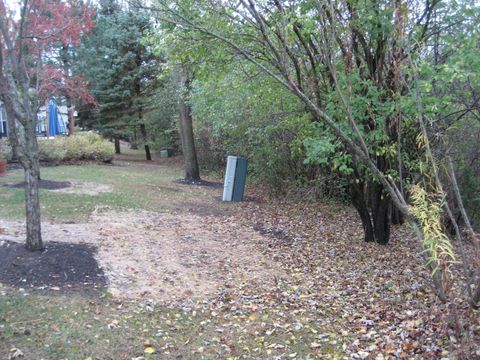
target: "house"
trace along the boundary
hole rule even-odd
[[[68,111],[67,107],[63,105],[59,106],[55,105],[55,102],[51,100],[49,105],[49,109],[54,109],[54,112],[52,113],[53,119],[50,121],[55,124],[55,130],[52,132],[51,130],[51,135],[56,134],[68,134]],[[49,128],[47,122],[47,106],[42,106],[39,110],[37,116],[38,116],[38,120],[36,128],[37,136],[42,137],[47,136],[47,131]],[[7,115],[4,105],[0,100],[0,138],[8,136]]]

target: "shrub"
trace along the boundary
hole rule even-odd
[[[0,139],[0,160],[5,160],[9,157],[10,151],[9,147],[6,140]]]
[[[55,162],[89,160],[91,161],[110,162],[113,160],[114,152],[114,145],[99,135],[91,132],[86,133],[81,133],[68,137],[58,137],[54,139],[42,140],[39,141],[39,153],[41,161]]]
[[[41,161],[52,162],[57,162],[65,160],[66,151],[63,145],[63,139],[57,138],[56,139],[44,140],[39,140],[39,156]]]

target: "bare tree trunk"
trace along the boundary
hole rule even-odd
[[[67,94],[65,94],[67,110],[68,114],[68,118],[69,136],[74,134],[75,121],[74,120],[74,110],[72,102],[72,97]],[[63,64],[64,69],[68,72],[71,68],[70,64],[68,51],[69,51],[68,45],[64,45],[61,50],[61,56]],[[47,120],[48,122],[48,118],[47,116]]]
[[[23,122],[28,126],[22,127],[21,124],[17,127],[13,105],[9,96],[2,96],[6,108],[9,131],[9,139],[13,149],[24,169],[25,183],[26,215],[26,248],[30,250],[39,250],[43,248],[41,232],[41,224],[39,194],[38,188],[40,177],[40,169],[38,151],[38,145],[35,131],[36,125],[36,113],[33,118]],[[18,131],[21,127],[24,131]]]
[[[455,198],[457,202],[462,218],[467,230],[468,234],[470,238],[473,242],[478,252],[480,249],[480,245],[477,237],[470,222],[470,220],[466,212],[463,202],[458,184],[456,178],[453,162],[450,156],[448,154],[447,158],[449,165],[449,174],[454,192]]]
[[[19,142],[18,135],[16,129],[15,113],[11,104],[6,97],[2,97],[5,108],[7,115],[7,128],[9,129],[7,134],[12,150],[12,160],[17,160],[21,161],[21,152],[19,148]]]
[[[30,250],[41,250],[43,246],[41,231],[40,201],[39,200],[39,171],[38,164],[31,163],[30,167],[25,168],[25,187],[26,209],[26,230],[27,234],[26,241],[26,247]]]
[[[379,197],[378,201],[375,206],[372,210],[372,215],[374,227],[374,231],[375,241],[379,244],[385,245],[389,243],[390,237],[391,216],[390,212],[391,210],[391,202],[389,196],[381,190],[377,190],[377,196]]]
[[[69,136],[73,135],[75,130],[74,131],[75,125],[74,112],[74,108],[71,99],[71,97],[66,95],[65,98],[66,98],[66,102],[68,115],[68,120]]]
[[[360,217],[364,231],[364,240],[367,242],[374,242],[374,234],[373,227],[364,192],[365,183],[358,181],[360,182],[352,182],[350,186],[350,197],[353,205],[357,211]]]
[[[465,210],[456,178],[453,161],[449,155],[447,155],[447,160],[449,164],[449,174],[454,193],[455,198],[459,207],[469,236],[474,245],[473,253],[468,256],[463,243],[463,239],[457,222],[453,215],[453,213],[447,201],[445,205],[446,210],[456,234],[460,251],[464,273],[467,280],[466,285],[467,292],[469,296],[469,301],[472,307],[477,308],[480,301],[480,276],[478,270],[478,264],[474,259],[478,258],[478,253],[480,249],[479,239],[472,227],[468,216]],[[475,292],[472,293],[471,284],[475,284]]]
[[[392,203],[389,196],[385,192],[381,184],[378,184],[371,181],[362,181],[359,173],[355,170],[354,175],[355,180],[350,182],[350,197],[354,206],[360,217],[364,231],[364,238],[366,242],[376,242],[384,245],[388,244],[390,237],[391,213]]]
[[[179,83],[181,91],[178,104],[179,110],[179,125],[184,159],[185,173],[185,179],[198,180],[200,179],[200,175],[194,139],[193,125],[190,106],[187,101],[187,98],[190,91],[191,81],[187,75],[183,74],[179,74]]]
[[[391,205],[391,224],[394,225],[403,225],[404,221],[404,218],[401,212],[392,204]]]
[[[45,101],[45,108],[46,114],[45,127],[46,131],[45,135],[47,139],[48,138],[50,137],[50,128],[49,111],[49,102],[48,97]]]
[[[4,64],[1,50],[0,53],[0,97],[5,105],[7,112],[9,128],[9,137],[12,146],[18,155],[21,164],[24,169],[25,177],[26,221],[26,248],[30,250],[39,250],[43,248],[41,232],[41,226],[39,192],[40,169],[38,145],[36,135],[37,115],[36,111],[37,107],[32,104],[32,100],[29,96],[28,91],[29,87],[26,69],[22,66],[17,67],[16,72],[12,72],[11,68],[4,72]],[[5,25],[0,17],[0,26],[3,36],[5,40]],[[6,53],[10,55],[9,64],[15,64],[12,54],[13,50]],[[11,50],[14,45],[10,45]],[[2,44],[0,40],[0,49]],[[16,79],[13,75],[17,75]]]
[[[136,124],[135,126],[134,124],[133,131],[133,135],[130,141],[130,148],[134,150],[137,150],[138,148],[137,129]]]
[[[114,139],[115,153],[116,154],[120,154],[121,152],[120,141],[119,137],[115,137]]]
[[[40,209],[39,190],[40,170],[38,146],[36,134],[35,130],[37,121],[36,114],[32,114],[32,119],[28,121],[24,131],[26,153],[22,164],[24,168],[25,178],[26,219],[26,230],[27,234],[26,241],[26,248],[30,250],[41,250],[43,246],[41,231],[41,220]]]
[[[151,161],[152,159],[150,149],[148,144],[145,144],[144,147],[146,155],[146,157],[147,161]]]
[[[140,125],[140,129],[144,144],[144,147],[147,161],[151,161],[152,159],[150,150],[148,142],[148,138],[145,124],[141,123]],[[140,119],[141,121],[141,116]]]

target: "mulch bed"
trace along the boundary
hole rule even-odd
[[[72,183],[68,181],[59,181],[45,180],[41,179],[39,183],[39,188],[44,189],[51,190],[55,190],[59,189],[68,188],[72,186]],[[21,183],[3,185],[5,186],[13,188],[24,188],[25,186],[25,182],[19,182]]]
[[[107,281],[102,269],[100,269],[94,257],[95,247],[83,244],[71,244],[55,242],[48,242],[43,251],[28,251],[23,244],[9,241],[0,241],[0,283],[8,286],[25,289],[54,290],[101,290],[106,287]]]

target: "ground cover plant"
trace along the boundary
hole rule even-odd
[[[273,358],[473,358],[478,355],[479,314],[456,297],[454,301],[442,305],[429,289],[428,272],[423,266],[419,246],[405,228],[394,228],[392,245],[364,248],[361,225],[356,219],[354,210],[342,204],[320,205],[316,203],[269,199],[261,190],[247,189],[248,201],[233,205],[220,202],[221,186],[188,185],[177,181],[182,175],[181,165],[173,159],[158,159],[153,162],[142,161],[142,153],[129,150],[111,165],[61,166],[42,168],[42,177],[51,182],[74,184],[54,190],[42,189],[44,236],[47,246],[44,253],[30,253],[32,263],[42,256],[79,256],[98,265],[89,267],[95,274],[83,272],[75,260],[63,262],[64,268],[43,267],[36,278],[27,273],[34,270],[19,258],[10,266],[3,265],[0,277],[0,356],[16,358],[22,352],[27,359],[51,358],[56,359],[129,359],[142,357],[154,359]],[[15,244],[22,244],[24,234],[19,189],[11,186],[21,181],[20,171],[10,171],[9,175],[0,179],[1,195],[9,205],[0,207],[0,255],[14,252]],[[72,271],[89,277],[71,276]]]

